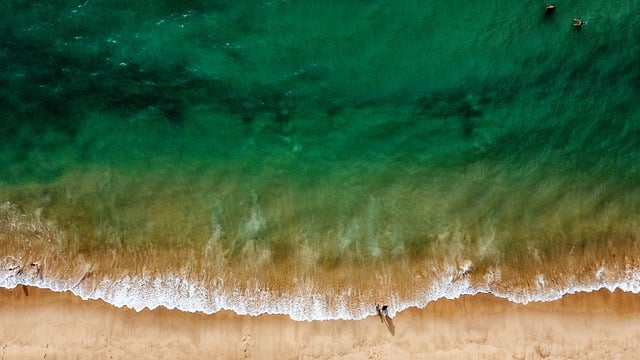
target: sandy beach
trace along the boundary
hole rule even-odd
[[[125,308],[117,308],[98,300],[85,301],[68,292],[58,293],[36,288],[18,287],[12,290],[0,289],[0,334],[2,359],[113,359],[136,358],[173,359],[211,358],[232,359],[251,358],[316,359],[320,358],[373,359],[423,359],[480,358],[517,359],[562,358],[633,359],[640,351],[640,295],[602,290],[597,292],[569,295],[558,301],[520,305],[487,295],[466,296],[455,300],[440,300],[422,309],[412,309],[402,312],[385,324],[376,315],[360,321],[331,321],[295,322],[284,316],[239,316],[231,312],[223,312],[210,315],[163,309],[136,311]]]

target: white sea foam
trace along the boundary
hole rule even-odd
[[[363,304],[359,307],[350,307],[354,299],[350,288],[331,294],[331,300],[309,281],[304,282],[292,292],[278,294],[258,284],[253,284],[237,288],[228,293],[222,286],[223,280],[219,279],[207,284],[199,284],[174,275],[136,277],[125,276],[120,279],[103,279],[89,288],[75,282],[37,276],[30,268],[19,274],[6,270],[1,271],[0,287],[12,289],[21,284],[58,291],[70,291],[83,299],[99,299],[118,307],[128,307],[138,311],[160,307],[189,312],[202,312],[210,314],[223,310],[230,310],[240,315],[283,314],[297,321],[332,320],[336,319],[355,320],[362,319],[375,314],[372,304]],[[617,279],[603,266],[593,273],[593,283],[577,283],[555,288],[549,285],[541,274],[536,276],[533,283],[538,285],[531,289],[496,290],[495,284],[499,279],[494,271],[485,275],[486,285],[472,284],[469,276],[458,277],[458,270],[452,266],[447,274],[423,289],[418,289],[414,298],[405,300],[396,294],[389,295],[390,317],[410,307],[423,308],[440,299],[455,299],[465,295],[475,295],[479,293],[489,293],[516,303],[545,302],[556,300],[567,294],[582,292],[591,292],[603,289],[640,293],[640,270],[629,268]],[[1,263],[7,263],[6,258]]]

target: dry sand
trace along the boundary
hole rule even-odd
[[[43,289],[18,287],[12,290],[0,289],[0,350],[2,359],[132,359],[217,359],[322,359],[326,358],[355,359],[447,359],[458,358],[527,359],[550,358],[635,359],[640,353],[640,295],[604,290],[592,293],[571,295],[554,302],[519,305],[487,295],[468,296],[455,300],[444,300],[433,303],[423,310],[411,309],[400,313],[387,326],[375,316],[359,321],[331,321],[295,322],[284,316],[239,316],[227,311],[211,315],[163,309],[136,311],[124,308],[116,308],[101,301],[84,301],[70,293],[56,293]]]

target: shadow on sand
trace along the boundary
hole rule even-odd
[[[385,315],[383,319],[383,321],[387,327],[392,336],[395,336],[395,326],[391,317],[387,315]]]
[[[391,334],[393,336],[395,336],[395,323],[394,325],[392,318],[389,316],[380,314],[378,315],[381,321],[381,322],[385,324],[388,330]]]

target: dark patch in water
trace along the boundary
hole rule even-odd
[[[457,121],[460,127],[462,136],[469,139],[473,134],[477,119],[483,116],[482,107],[492,100],[484,96],[471,95],[460,90],[456,91],[452,90],[446,90],[426,94],[417,101],[418,112],[415,116],[426,119],[443,119],[447,120],[451,119]]]

